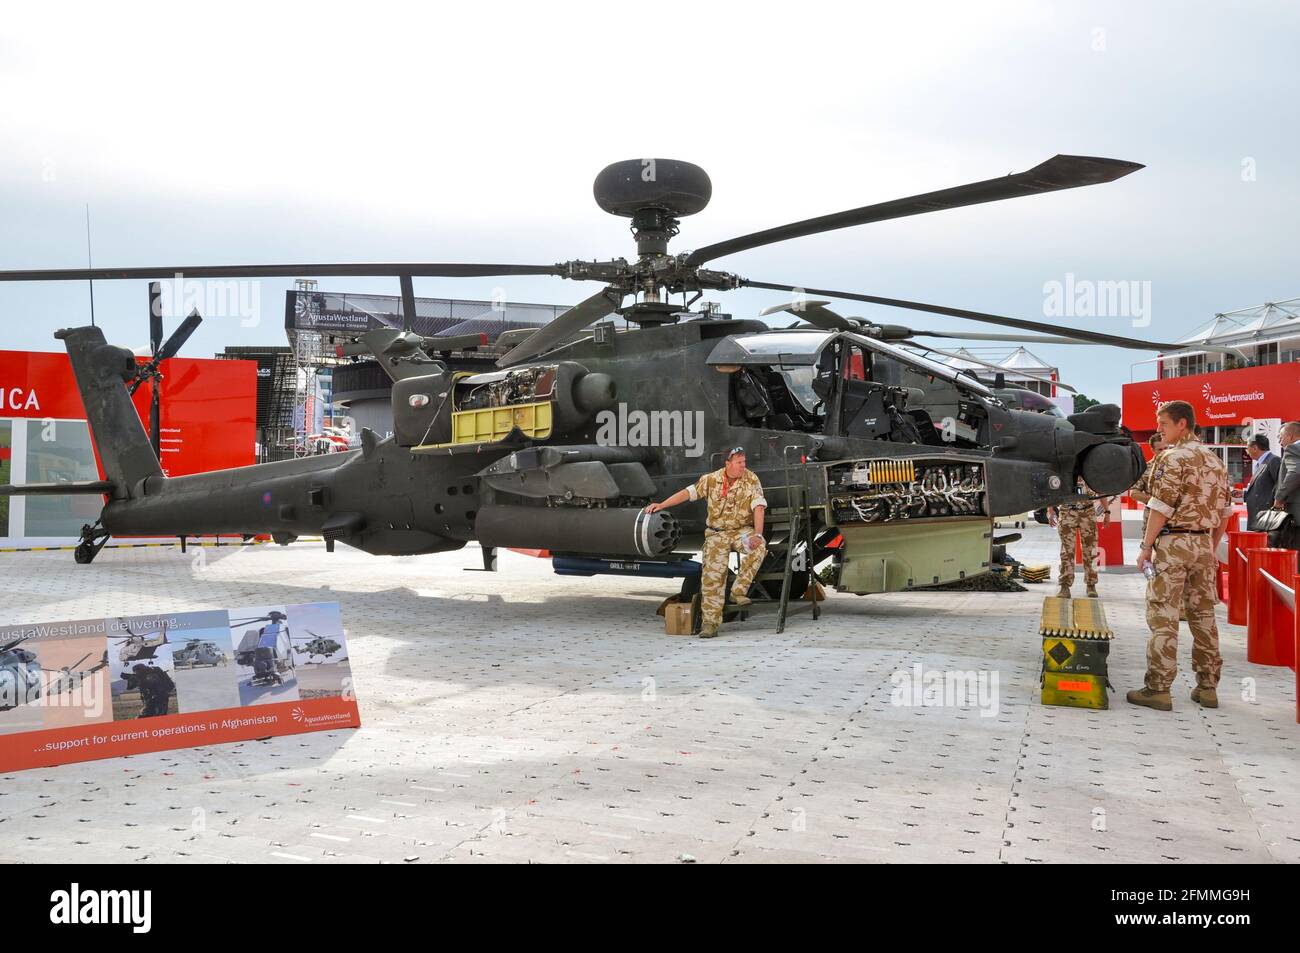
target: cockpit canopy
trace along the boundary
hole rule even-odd
[[[851,332],[832,332],[816,330],[790,330],[788,331],[731,335],[719,341],[707,359],[708,365],[760,365],[811,366],[821,363],[823,351],[837,339],[846,341],[893,360],[922,375],[943,380],[960,389],[991,399],[996,399],[993,391],[976,379],[954,368],[918,355],[901,347]]]

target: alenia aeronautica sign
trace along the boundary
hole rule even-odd
[[[1254,419],[1279,418],[1285,420],[1300,418],[1300,363],[1286,363],[1127,384],[1123,386],[1123,421],[1130,429],[1141,432],[1155,429],[1156,410],[1161,403],[1173,400],[1187,401],[1194,408],[1198,422],[1213,426],[1235,426]]]

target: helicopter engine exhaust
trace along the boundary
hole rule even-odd
[[[644,558],[659,558],[671,552],[680,541],[681,527],[673,516],[663,511],[652,514],[633,508],[599,508],[553,507],[489,504],[479,510],[475,523],[476,534],[483,545],[510,548],[543,549],[554,552],[602,555],[626,555]]]

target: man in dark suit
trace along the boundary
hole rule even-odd
[[[1260,434],[1252,438],[1246,447],[1246,452],[1253,462],[1251,479],[1242,496],[1248,513],[1247,526],[1253,521],[1256,513],[1272,507],[1281,462],[1279,457],[1270,451],[1270,443],[1267,436]]]
[[[1300,549],[1300,421],[1291,421],[1284,425],[1280,433],[1280,443],[1283,449],[1277,484],[1274,493],[1273,508],[1284,510],[1291,514],[1289,525],[1279,532],[1270,535],[1270,546],[1294,549]]]

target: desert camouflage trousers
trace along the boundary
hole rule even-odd
[[[1168,691],[1177,677],[1177,644],[1180,616],[1184,611],[1192,636],[1192,667],[1199,687],[1217,687],[1222,666],[1215,618],[1217,562],[1210,535],[1170,534],[1157,538],[1152,560],[1156,575],[1147,584],[1146,619],[1152,634],[1148,645],[1146,687],[1154,691]]]
[[[729,565],[729,554],[733,551],[740,552],[740,569],[731,589],[734,594],[746,594],[764,558],[766,547],[765,542],[751,552],[742,552],[740,541],[746,532],[753,533],[752,528],[732,530],[707,531],[701,555],[702,568],[701,589],[701,610],[702,624],[707,626],[720,624],[726,595],[725,586]]]
[[[1058,574],[1059,584],[1068,587],[1073,584],[1075,573],[1075,537],[1077,533],[1081,541],[1082,561],[1085,573],[1086,586],[1095,587],[1098,581],[1097,560],[1098,531],[1094,508],[1090,505],[1086,507],[1058,507],[1058,522],[1057,527],[1060,538],[1060,566]]]

